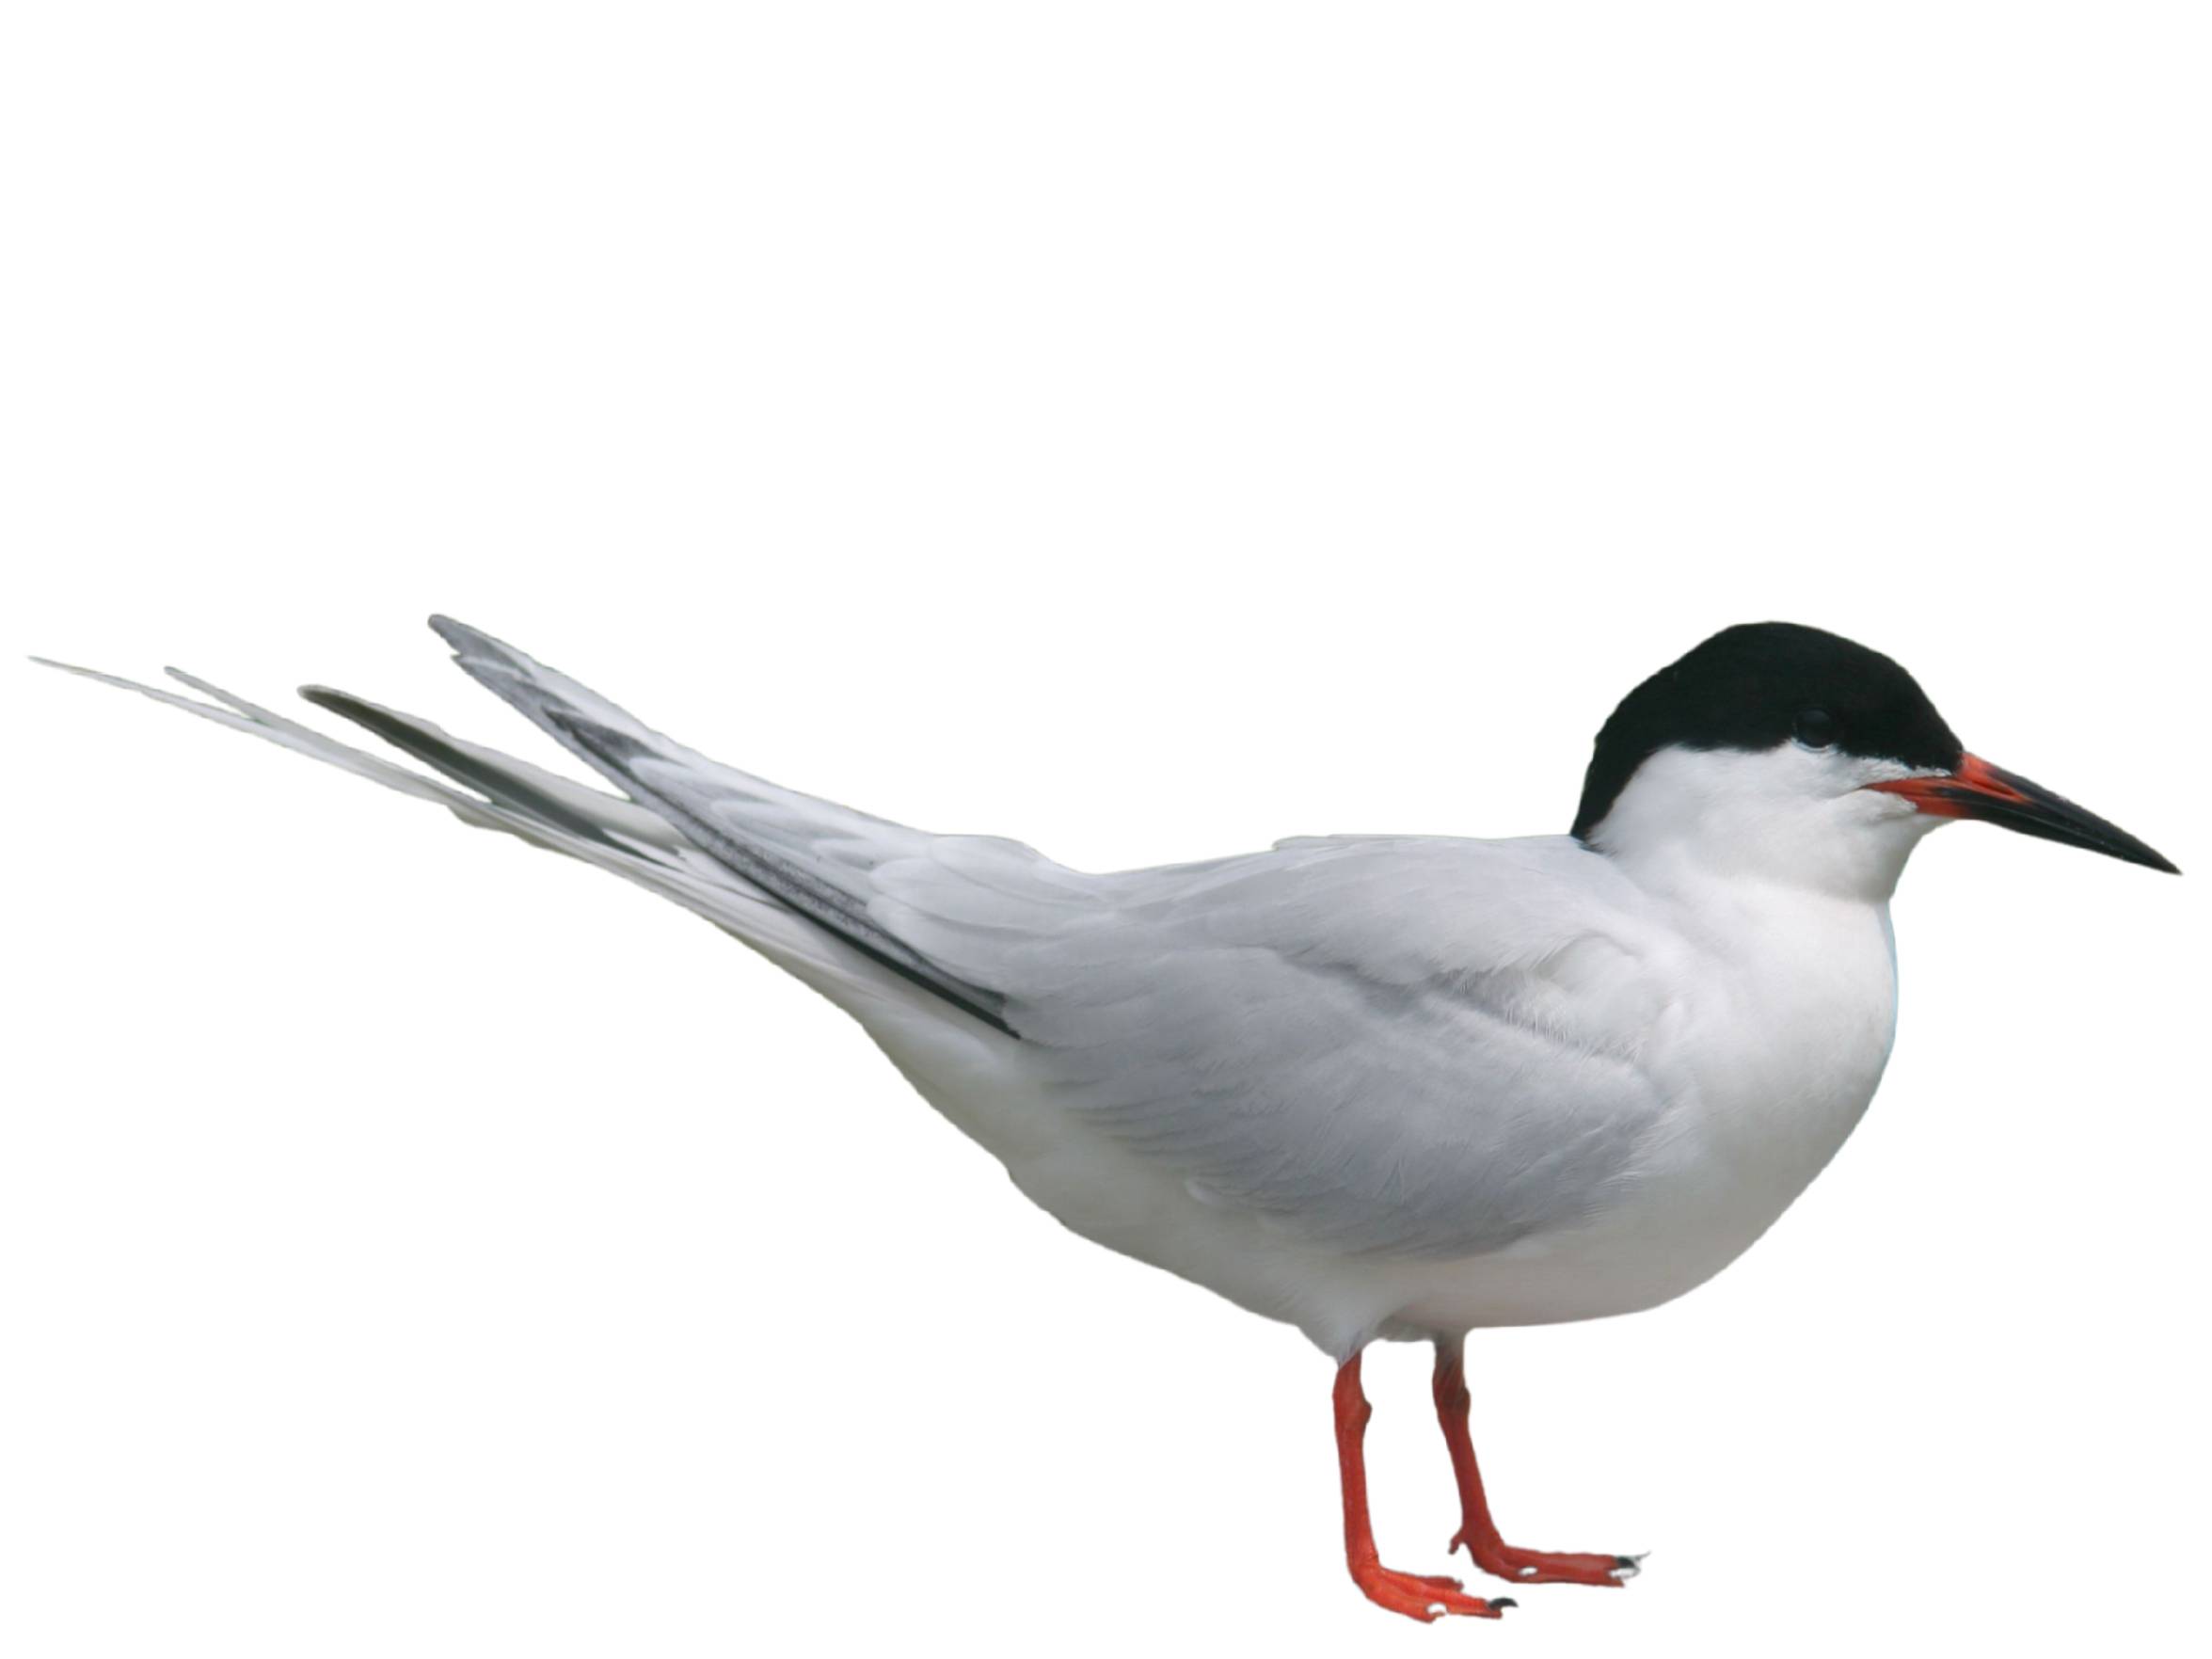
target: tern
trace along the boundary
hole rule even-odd
[[[1888,902],[1909,854],[1930,830],[1969,818],[2168,872],[2176,867],[2109,822],[1966,751],[1910,675],[1891,659],[1825,630],[1772,621],[1726,629],[1630,691],[1599,730],[1569,834],[1500,839],[1376,835],[1294,838],[1251,854],[1112,874],[1080,873],[1009,838],[922,832],[766,782],[675,743],[581,685],[469,626],[432,618],[461,667],[622,792],[610,795],[340,691],[304,687],[308,702],[366,728],[429,771],[384,760],[173,669],[172,678],[213,702],[72,668],[299,751],[644,885],[708,919],[847,1011],[938,1112],[1000,1159],[1023,1193],[1077,1234],[1299,1329],[1337,1364],[1332,1397],[1349,1574],[1369,1600],[1412,1619],[1496,1615],[1512,1602],[1380,1564],[1368,1520],[1361,1353],[1377,1339],[1434,1345],[1433,1394],[1463,1512],[1450,1547],[1509,1582],[1620,1585],[1637,1557],[1514,1548],[1494,1523],[1469,1433],[1463,1338],[1479,1328],[1597,1318],[1655,1307],[1708,1280],[1758,1238],[1825,1165],[1868,1109],[1892,1046],[1897,984]]]

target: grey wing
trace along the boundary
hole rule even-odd
[[[1491,842],[1420,837],[1302,842],[1216,865],[1104,878],[1104,901],[1038,933],[967,923],[933,860],[897,861],[877,872],[899,932],[919,950],[997,987],[1050,1102],[1180,1175],[1202,1200],[1256,1210],[1300,1236],[1340,1252],[1447,1258],[1487,1252],[1595,1215],[1617,1190],[1667,1110],[1668,1086],[1647,1060],[1648,1033],[1667,1016],[1666,1001],[1609,865],[1565,839]]]

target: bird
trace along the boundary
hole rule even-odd
[[[1623,1585],[1641,1556],[1518,1548],[1495,1523],[1472,1441],[1464,1339],[1475,1330],[1615,1316],[1662,1305],[1714,1276],[1761,1236],[1826,1165],[1867,1110],[1891,1051],[1898,998],[1890,900],[1910,853],[1931,831],[1969,819],[2166,872],[2174,865],[2110,822],[1965,750],[1914,678],[1894,660],[1829,631],[1782,621],[1727,627],[1630,690],[1598,732],[1568,833],[1497,839],[1420,835],[1306,836],[1242,855],[1107,874],[1079,872],[1007,837],[928,833],[772,784],[677,744],[576,681],[470,626],[431,618],[460,667],[619,792],[594,788],[341,691],[302,687],[308,703],[369,731],[416,764],[382,758],[172,668],[181,693],[54,662],[302,753],[632,882],[705,917],[851,1014],[938,1113],[1001,1160],[1019,1191],[1076,1234],[1299,1330],[1329,1359],[1347,1572],[1370,1602],[1407,1618],[1496,1617],[1515,1601],[1381,1564],[1367,1507],[1361,1354],[1378,1340],[1433,1346],[1432,1393],[1462,1511],[1448,1550],[1510,1584]]]

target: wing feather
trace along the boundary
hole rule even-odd
[[[459,666],[641,803],[669,821],[686,838],[743,882],[771,896],[862,955],[1003,1033],[1016,1034],[995,992],[960,978],[869,915],[870,873],[884,855],[927,845],[922,833],[772,784],[678,745],[590,690],[477,630],[439,615],[431,625],[454,647]]]
[[[881,866],[871,913],[932,959],[1001,993],[1049,1104],[1176,1173],[1210,1201],[1252,1209],[1311,1241],[1345,1252],[1444,1257],[1483,1253],[1595,1215],[1633,1165],[1635,1149],[1663,1118],[1670,1088],[1647,1067],[1642,1035],[1669,1013],[1648,966],[1633,893],[1600,857],[1562,837],[1523,842],[1379,837],[1298,843],[1244,859],[1093,879],[1092,902],[1073,909],[1046,896],[978,911],[972,878],[923,857]]]

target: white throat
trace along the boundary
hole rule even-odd
[[[1719,881],[1769,883],[1875,904],[1886,903],[1914,846],[1943,820],[1923,814],[1898,795],[1867,790],[1865,785],[1912,774],[1902,765],[1787,742],[1763,751],[1663,749],[1645,759],[1588,839],[1646,887],[1676,892]]]

